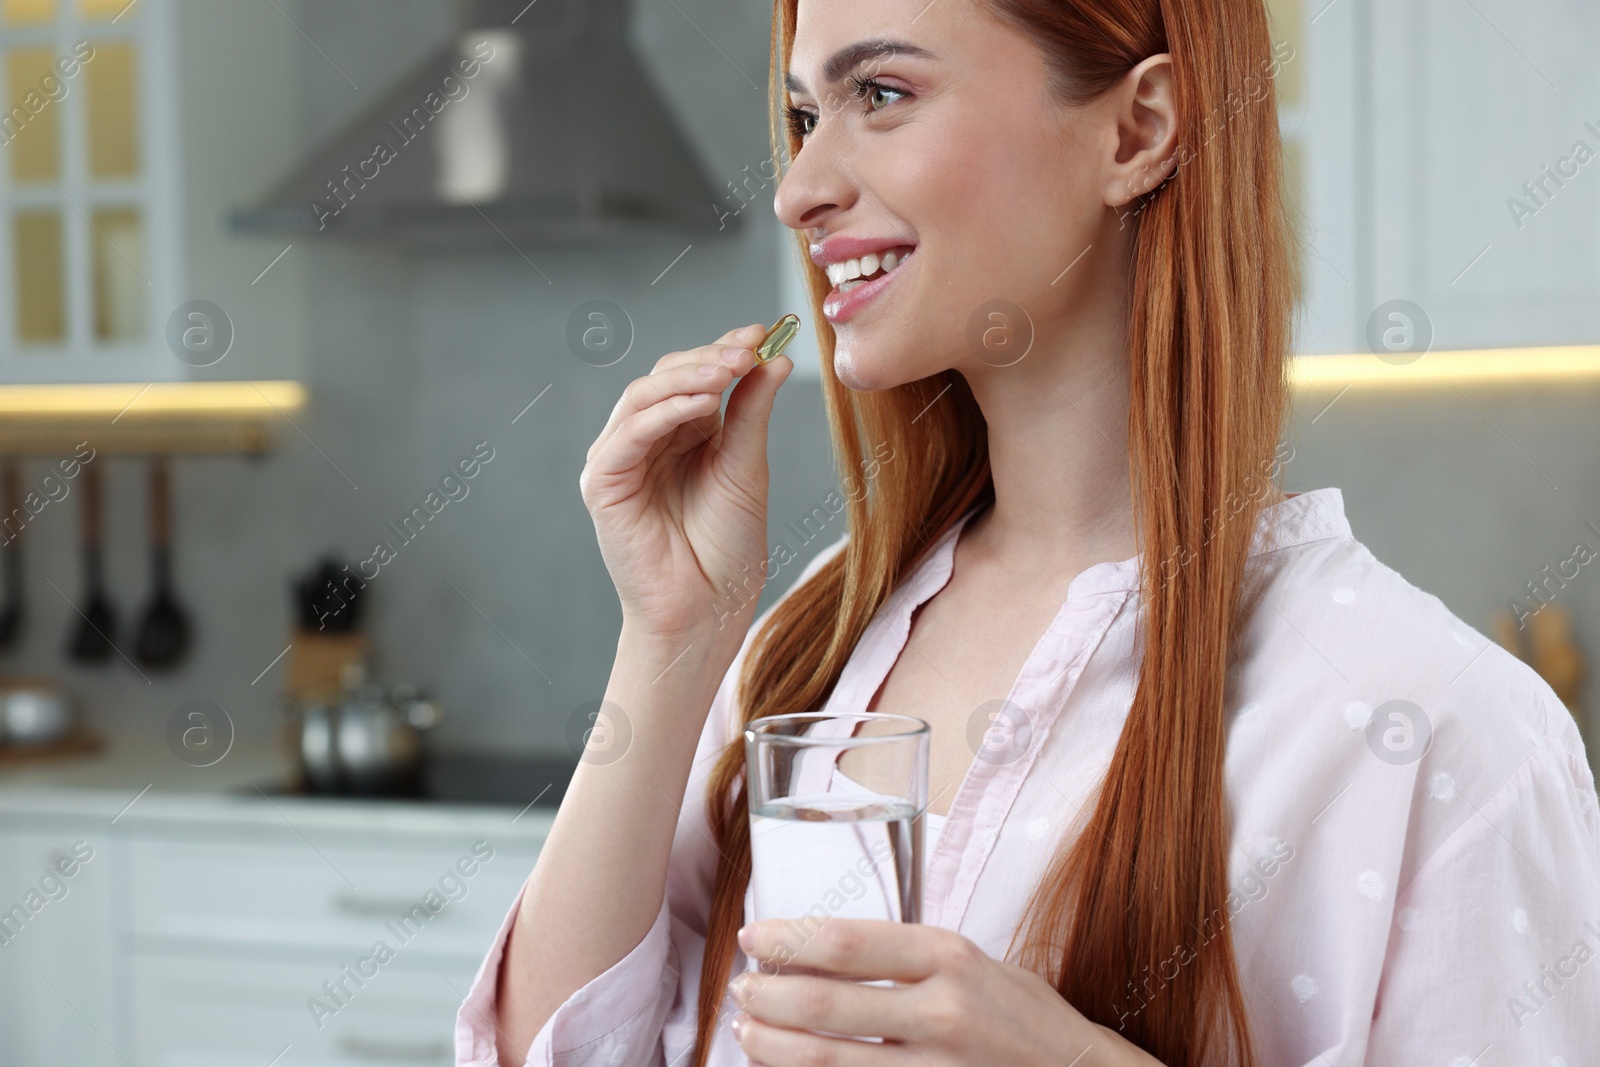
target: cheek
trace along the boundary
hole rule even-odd
[[[856,180],[879,205],[886,225],[906,227],[917,236],[923,260],[905,280],[879,317],[839,330],[833,369],[844,384],[859,391],[886,388],[970,362],[969,327],[987,302],[999,299],[1037,310],[1035,326],[1053,318],[1068,287],[1051,288],[1051,282],[1093,238],[1097,215],[1085,163],[1090,154],[1072,145],[1072,132],[1038,112],[988,108],[942,112],[938,120],[910,125],[854,154]]]
[[[969,307],[996,296],[1020,301],[1024,293],[1038,291],[1029,279],[1042,274],[1046,286],[1067,261],[1051,266],[1078,231],[1084,229],[1086,153],[1064,146],[1061,132],[1041,115],[1015,108],[1010,114],[987,112],[950,123],[918,153],[900,164],[905,173],[895,187],[916,191],[905,207],[907,219],[940,250],[941,282]]]
[[[1016,224],[1006,214],[1015,176],[1006,159],[1005,144],[979,122],[943,118],[902,128],[854,155],[854,176],[878,208],[862,215],[878,224],[863,227],[873,232],[907,231],[917,236],[919,262],[913,261],[880,312],[839,329],[833,366],[841,381],[855,390],[875,390],[922,378],[958,363],[965,349],[965,325],[973,310],[990,297],[988,288],[997,264],[1005,260],[1006,233]]]
[[[952,216],[963,230],[958,236],[965,251],[958,266],[975,284],[993,289],[992,294],[1032,306],[1029,297],[1041,294],[1091,239],[1097,213],[1090,195],[1086,153],[1069,150],[1054,131],[1045,137],[1041,125],[999,127],[982,135],[986,140],[982,150],[969,153],[958,165],[968,206]]]

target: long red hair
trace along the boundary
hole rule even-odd
[[[1224,790],[1225,682],[1231,645],[1247,610],[1246,565],[1263,493],[1249,489],[1272,464],[1287,399],[1286,369],[1299,276],[1296,229],[1284,214],[1274,78],[1278,69],[1263,0],[991,0],[993,11],[1039,44],[1061,98],[1078,104],[1096,98],[1146,56],[1172,55],[1180,147],[1175,175],[1124,208],[1135,229],[1131,268],[1129,460],[1141,560],[1138,632],[1142,649],[1136,693],[1104,781],[1080,832],[1064,838],[1012,941],[1015,962],[1042,975],[1084,1016],[1120,1032],[1169,1067],[1256,1063],[1231,936],[1207,939],[1226,909],[1230,834]],[[832,373],[833,334],[820,309],[830,285],[794,234],[822,353],[824,395],[838,469],[851,476],[882,442],[893,450],[866,493],[849,493],[846,547],[780,602],[751,642],[736,690],[744,717],[814,710],[824,704],[869,621],[926,549],[969,509],[993,498],[984,419],[962,375],[952,370],[883,391],[852,392]],[[749,875],[750,848],[742,739],[725,749],[707,785],[709,818],[720,853],[699,990],[694,1067],[704,1067],[729,978]],[[776,0],[771,46],[771,144],[793,159],[801,143],[780,121],[780,84],[792,49],[797,0]],[[1154,989],[1148,976],[1182,946],[1195,949]]]

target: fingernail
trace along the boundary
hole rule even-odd
[[[716,373],[720,368],[710,364],[701,364],[698,368],[698,373],[702,376],[708,377]]]
[[[747,350],[738,348],[726,348],[722,351],[721,358],[723,362],[731,365],[737,363],[745,354]]]
[[[754,946],[753,932],[749,926],[745,926],[740,928],[737,934],[737,941],[741,950],[748,954],[752,953]]]
[[[731,1022],[731,1028],[736,1039],[740,1038],[745,1024],[745,1018],[742,1013],[734,1016]]]

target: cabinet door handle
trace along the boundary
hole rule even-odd
[[[405,915],[418,905],[419,901],[373,896],[366,896],[347,893],[336,893],[332,899],[332,906],[334,911],[341,914],[363,917],[393,918]]]
[[[443,1041],[401,1041],[377,1039],[341,1034],[336,1043],[341,1054],[352,1059],[375,1061],[397,1061],[423,1063],[450,1063],[453,1056],[453,1044]]]

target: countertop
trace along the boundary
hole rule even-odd
[[[176,829],[197,824],[254,825],[264,828],[411,835],[487,834],[542,842],[555,816],[553,808],[451,803],[428,800],[371,799],[295,795],[278,792],[292,776],[292,762],[271,744],[238,742],[212,767],[194,767],[182,761],[160,740],[114,736],[98,752],[0,766],[0,821],[15,822],[54,816],[109,820],[110,826]]]

